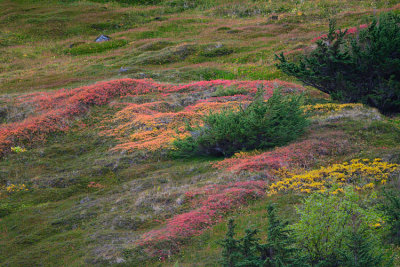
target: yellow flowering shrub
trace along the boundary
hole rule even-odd
[[[27,191],[29,190],[26,186],[25,184],[11,184],[7,186],[0,186],[0,197],[5,195],[15,193],[13,192]]]
[[[271,184],[268,190],[268,194],[275,194],[279,192],[286,192],[288,191],[306,193],[316,192],[323,192],[334,186],[338,186],[337,190],[330,192],[333,194],[337,194],[343,192],[343,188],[348,185],[352,185],[358,190],[364,190],[373,189],[377,183],[385,184],[392,173],[399,169],[399,165],[385,162],[378,158],[373,160],[365,159],[356,159],[340,164],[336,164],[318,169],[309,171],[302,174],[292,174],[288,172],[286,176],[281,180]]]
[[[362,104],[356,103],[337,104],[333,103],[327,103],[325,104],[306,105],[304,106],[303,107],[305,113],[319,114],[323,114],[337,112],[341,111],[345,109],[353,109],[362,108],[363,106]]]
[[[5,190],[9,193],[17,192],[22,191],[28,191],[28,190],[25,184],[12,184],[10,185],[5,187]]]

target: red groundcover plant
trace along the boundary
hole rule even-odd
[[[187,192],[185,196],[194,210],[175,216],[168,220],[162,228],[148,232],[138,241],[138,245],[146,252],[148,256],[164,259],[172,254],[179,252],[180,248],[190,237],[201,234],[205,230],[220,221],[226,213],[241,205],[247,204],[250,200],[259,198],[265,195],[267,182],[263,181],[247,181],[245,182],[238,182],[225,185],[212,185],[201,188],[194,191]]]
[[[151,80],[129,79],[122,79],[118,80],[97,83],[93,85],[80,87],[70,90],[63,89],[51,92],[40,92],[23,95],[18,98],[17,105],[24,106],[25,104],[34,108],[35,113],[24,120],[1,125],[0,130],[0,156],[10,152],[10,148],[15,145],[24,146],[29,146],[37,142],[45,141],[48,135],[54,132],[68,130],[72,119],[87,112],[91,106],[98,105],[104,105],[116,98],[132,97],[147,94],[160,94],[167,95],[172,93],[195,92],[203,91],[219,86],[226,87],[233,86],[247,90],[250,92],[256,92],[259,86],[263,86],[267,92],[271,92],[278,87],[282,87],[288,90],[303,90],[301,86],[279,81],[233,81],[223,80],[205,81],[184,85],[180,85],[158,84]]]
[[[351,146],[348,142],[346,137],[341,131],[331,131],[327,136],[314,137],[310,136],[308,139],[290,144],[290,145],[276,148],[270,151],[256,154],[237,153],[234,157],[225,159],[212,165],[216,168],[228,170],[236,173],[241,171],[262,172],[268,176],[272,174],[271,171],[283,168],[287,169],[300,168],[308,168],[314,164],[317,159],[321,159],[326,156],[341,153],[346,150],[351,150]]]

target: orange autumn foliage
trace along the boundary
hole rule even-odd
[[[35,144],[45,142],[51,133],[69,130],[75,118],[86,114],[92,106],[106,105],[113,101],[121,100],[126,102],[142,96],[152,96],[156,99],[144,104],[129,103],[115,116],[114,123],[121,123],[103,132],[121,139],[121,144],[115,149],[148,149],[152,150],[167,147],[176,131],[180,134],[185,134],[182,128],[188,120],[191,124],[199,120],[200,116],[211,110],[217,110],[224,107],[234,106],[249,100],[259,87],[264,87],[267,99],[276,88],[283,88],[283,92],[295,92],[304,91],[303,87],[290,83],[276,80],[272,81],[237,81],[225,80],[203,81],[182,85],[160,84],[148,79],[122,79],[112,81],[100,82],[92,85],[79,87],[71,90],[64,89],[48,92],[37,92],[17,97],[16,106],[27,107],[31,111],[25,119],[0,125],[0,156],[11,152],[11,147],[18,146],[31,146]],[[238,88],[244,94],[222,97],[211,97],[212,93],[218,88],[227,88],[229,87]],[[182,110],[178,111],[168,108],[168,101],[159,101],[160,99],[175,98],[179,101],[184,97],[188,98],[188,102],[183,101]]]

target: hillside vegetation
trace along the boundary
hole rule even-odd
[[[276,55],[283,53],[286,60],[295,62],[301,54],[316,51],[315,41],[322,39],[329,29],[328,17],[336,19],[337,26],[355,34],[381,13],[400,14],[400,5],[395,1],[312,0],[296,1],[170,0],[146,1],[1,0],[0,8],[0,266],[240,266],[276,266],[281,256],[285,255],[285,266],[301,261],[304,266],[337,266],[400,265],[399,211],[400,195],[400,119],[395,111],[388,115],[362,103],[342,103],[313,87],[305,85],[276,67]],[[113,39],[100,44],[93,41],[102,33]],[[365,262],[357,262],[358,255],[363,255]]]
[[[397,1],[285,1],[172,0],[158,1],[158,5],[122,5],[114,2],[102,1],[67,1],[47,0],[45,5],[43,2],[23,0],[11,1],[1,0],[0,47],[1,51],[0,66],[0,88],[3,93],[22,92],[67,87],[71,87],[117,76],[140,78],[146,77],[169,82],[182,82],[196,80],[229,79],[268,79],[281,78],[282,74],[271,67],[274,59],[274,53],[307,47],[312,39],[328,29],[327,19],[331,16],[337,17],[339,27],[352,27],[362,24],[377,10],[394,8]],[[103,47],[92,43],[99,34],[109,34],[114,40],[114,45]],[[119,73],[121,67],[129,69],[125,72]]]

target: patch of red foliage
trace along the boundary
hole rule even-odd
[[[255,172],[263,172],[269,175],[271,170],[277,170],[283,168],[289,169],[298,168],[308,168],[314,164],[317,159],[321,159],[325,156],[332,155],[336,153],[340,153],[350,148],[347,140],[341,132],[330,132],[328,136],[324,136],[317,138],[310,138],[306,140],[294,143],[284,147],[280,147],[268,152],[266,152],[256,155],[243,156],[228,158],[213,164],[213,167],[220,169],[225,169],[234,172],[246,171]]]
[[[212,185],[201,188],[194,191],[187,192],[185,196],[187,200],[194,209],[194,210],[175,216],[167,221],[161,229],[153,230],[143,235],[138,244],[149,256],[156,257],[163,259],[179,251],[180,247],[187,239],[200,233],[220,221],[226,213],[241,205],[247,204],[249,200],[256,199],[264,196],[267,184],[265,181],[247,181],[243,182],[232,183],[225,185]]]
[[[359,27],[354,27],[347,29],[346,34],[353,34],[357,33],[360,29],[364,29],[368,27],[368,25],[367,24],[363,24],[361,25],[357,26]],[[327,34],[323,34],[323,35],[317,37],[311,40],[313,41],[310,42],[315,42],[321,39],[326,38],[327,38]],[[335,31],[338,33],[339,33],[339,30]]]
[[[227,87],[232,86],[246,89],[252,92],[257,90],[258,87],[263,86],[267,92],[279,87],[287,88],[285,90],[304,90],[299,86],[294,84],[278,81],[240,81],[220,80],[196,82],[191,84],[181,85],[158,84],[151,80],[131,79],[121,79],[112,81],[102,82],[69,90],[63,89],[50,92],[38,92],[21,96],[17,99],[19,105],[29,105],[33,107],[36,113],[23,121],[10,123],[1,125],[0,130],[0,155],[4,154],[9,152],[11,147],[16,145],[27,146],[40,141],[45,141],[47,136],[51,133],[59,131],[64,131],[68,130],[71,119],[77,116],[84,114],[89,110],[90,106],[97,105],[105,105],[115,98],[120,98],[130,96],[135,96],[154,93],[167,95],[171,93],[192,92],[198,92],[219,86]]]
[[[2,125],[0,129],[0,155],[9,152],[11,146],[25,144],[29,145],[35,142],[44,141],[48,134],[57,131],[64,131],[68,129],[68,120],[78,115],[86,113],[91,105],[103,105],[109,102],[112,98],[125,95],[133,90],[137,92],[149,92],[155,90],[160,86],[149,81],[124,79],[107,82],[103,82],[70,90],[64,89],[52,92],[43,92],[28,94],[18,98],[20,105],[29,104],[36,108],[37,114],[30,117],[21,122],[16,122]]]

